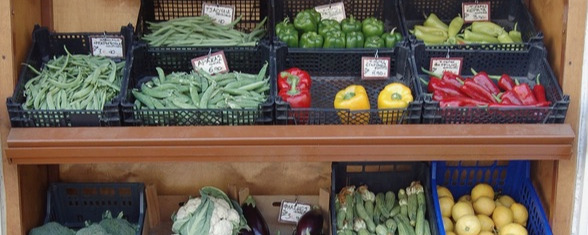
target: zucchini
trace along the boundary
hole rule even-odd
[[[377,225],[376,230],[376,234],[379,235],[387,235],[388,233],[386,226],[382,224],[378,224],[380,225]]]
[[[424,235],[431,235],[431,229],[428,221],[426,220],[424,220]]]
[[[383,193],[378,193],[376,196],[376,200],[375,202],[376,206],[376,210],[380,212],[380,214],[387,218],[390,216],[390,211],[387,206],[386,203],[387,202]]]
[[[393,191],[387,191],[385,195],[385,205],[387,210],[390,211],[392,210],[395,204],[396,197]]]
[[[363,201],[360,196],[356,195],[355,198],[356,203],[355,204],[356,209],[358,217],[364,220],[366,224],[366,226],[370,232],[375,232],[375,229],[376,227],[373,220],[368,214],[363,204]]]
[[[344,227],[345,223],[346,211],[348,208],[344,207],[343,208],[339,208],[339,210],[337,210],[336,221],[337,219],[336,223],[337,229],[342,229]]]
[[[395,220],[391,218],[387,220],[386,220],[385,224],[388,229],[389,233],[391,234],[395,234],[395,232],[397,228],[397,224]]]
[[[419,209],[417,212],[417,216],[416,220],[415,231],[416,235],[423,235],[425,234],[424,223],[425,218],[424,217],[424,211],[423,209]]]
[[[415,191],[415,188],[411,186],[406,189],[407,199],[408,216],[410,220],[410,224],[411,226],[415,226],[416,222],[417,206],[417,199]]]
[[[401,208],[399,204],[396,204],[390,212],[389,217],[393,217],[401,212]]]

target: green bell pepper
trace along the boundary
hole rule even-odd
[[[317,32],[318,24],[318,22],[316,18],[310,11],[306,10],[305,11],[299,12],[296,16],[294,20],[294,25],[297,30],[303,33],[306,32]]]
[[[293,27],[291,28],[286,28],[280,31],[277,35],[280,40],[286,43],[288,47],[298,47],[299,45],[299,40],[298,31]]]
[[[523,43],[522,36],[521,32],[517,30],[517,27],[518,23],[519,22],[515,23],[513,30],[509,31],[509,35],[513,42],[518,43]]]
[[[351,32],[361,32],[362,30],[362,22],[354,18],[353,15],[349,15],[351,16],[348,18],[343,19],[341,22],[341,31],[347,34]]]
[[[374,17],[367,17],[362,23],[362,31],[365,37],[376,36],[381,36],[384,32],[384,23],[380,20],[379,20]]]
[[[344,33],[340,31],[329,31],[331,32],[327,32],[325,37],[324,40],[323,48],[345,48],[346,44],[346,38],[345,33]]]
[[[324,40],[322,36],[315,32],[305,32],[307,33],[303,33],[301,37],[299,42],[299,46],[302,48],[321,48],[323,45]]]
[[[341,31],[340,23],[335,20],[331,19],[323,19],[318,25],[318,32],[321,36],[325,37],[327,32],[334,31]]]
[[[365,40],[363,33],[361,32],[351,31],[353,32],[346,33],[346,48],[363,48]]]
[[[287,30],[288,29],[292,29],[296,30],[296,29],[292,23],[290,22],[288,17],[286,17],[283,21],[277,24],[276,23],[275,29],[276,35],[278,35],[283,31]]]
[[[401,42],[403,40],[403,36],[399,32],[395,32],[396,28],[393,28],[391,32],[390,33],[386,33],[381,36],[384,41],[386,49],[387,48],[393,48],[395,47],[397,43]]]
[[[364,48],[384,48],[385,44],[384,40],[379,36],[369,36],[368,38],[367,36],[364,44]]]
[[[306,12],[310,14],[314,19],[316,23],[317,21],[317,23],[321,21],[321,14],[313,8],[310,8],[305,10],[302,12]]]

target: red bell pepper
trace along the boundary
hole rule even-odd
[[[294,76],[298,77],[298,83],[297,87],[300,89],[310,89],[312,81],[310,75],[305,71],[295,67],[282,71],[278,76],[278,80],[277,83],[279,91],[284,90],[290,90],[291,88],[291,82],[288,81],[288,78]]]
[[[540,84],[539,75],[537,75],[536,82],[533,88],[533,93],[538,102],[547,102],[545,90],[544,86]]]
[[[521,83],[520,84],[518,80],[515,80],[516,85],[512,88],[513,91],[521,101],[523,105],[534,105],[538,102],[531,89],[527,83]]]
[[[499,77],[495,76],[489,76],[492,78],[496,80],[498,80],[498,87],[503,90],[506,91],[510,91],[516,85],[512,78],[507,74],[503,74]]]
[[[466,79],[466,80],[462,82],[464,83],[462,87],[460,89],[461,92],[474,99],[475,99],[489,103],[497,103],[496,99],[494,98],[493,94],[480,85],[476,83],[471,79]]]
[[[495,95],[501,92],[499,88],[491,79],[487,73],[483,71],[479,72],[477,72],[473,69],[471,69],[471,70],[474,75],[472,79],[478,84],[487,90],[491,93]]]
[[[309,108],[311,105],[311,95],[309,89],[300,89],[300,80],[298,76],[290,76],[287,80],[289,81],[288,85],[290,86],[290,89],[281,89],[278,94],[283,100],[289,103],[292,108]]]

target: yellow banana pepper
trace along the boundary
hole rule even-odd
[[[360,85],[351,85],[338,92],[335,97],[334,104],[335,109],[347,109],[350,111],[342,111],[338,112],[338,116],[339,116],[343,124],[369,124],[370,115],[369,111],[370,107],[369,99],[366,91],[364,87]],[[358,110],[366,110],[366,112],[355,112]]]
[[[410,88],[405,85],[401,83],[389,83],[385,88],[380,91],[378,98],[378,109],[403,109],[408,107],[409,103],[413,101],[413,97]],[[381,119],[384,124],[390,124],[398,122],[398,120],[403,110],[381,110],[378,112]]]

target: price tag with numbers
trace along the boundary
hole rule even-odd
[[[461,74],[463,59],[462,57],[434,57],[436,58],[431,58],[430,63],[430,71],[437,74],[441,74],[445,71],[449,71],[456,74]]]
[[[491,7],[490,2],[479,2],[475,1],[477,2],[463,3],[462,4],[462,12],[463,18],[465,22],[484,21],[490,21],[490,19],[491,11],[490,13]]]
[[[216,23],[223,25],[225,25],[229,24],[234,20],[235,10],[235,6],[229,5],[224,5],[212,4],[204,2],[202,8],[202,14],[210,16],[212,20]]]
[[[106,35],[98,35],[92,36],[90,38],[92,50],[92,56],[102,56],[114,58],[124,58],[124,39],[122,36]]]
[[[229,68],[227,62],[224,51],[220,51],[211,54],[195,58],[191,60],[193,66],[196,72],[197,72],[201,69],[210,74],[216,74],[228,72]]]
[[[381,80],[388,79],[389,75],[390,67],[390,61],[391,63],[390,57],[362,57],[362,80]]]
[[[311,210],[311,205],[297,202],[293,202],[287,201],[283,200],[285,201],[282,201],[280,207],[280,211],[278,221],[282,223],[287,223],[296,224],[302,216],[303,215],[307,212]]]
[[[321,14],[321,19],[331,19],[335,20],[339,22],[346,18],[345,8],[343,2],[337,2],[339,3],[334,3],[323,5],[317,6],[316,5],[315,10]]]

